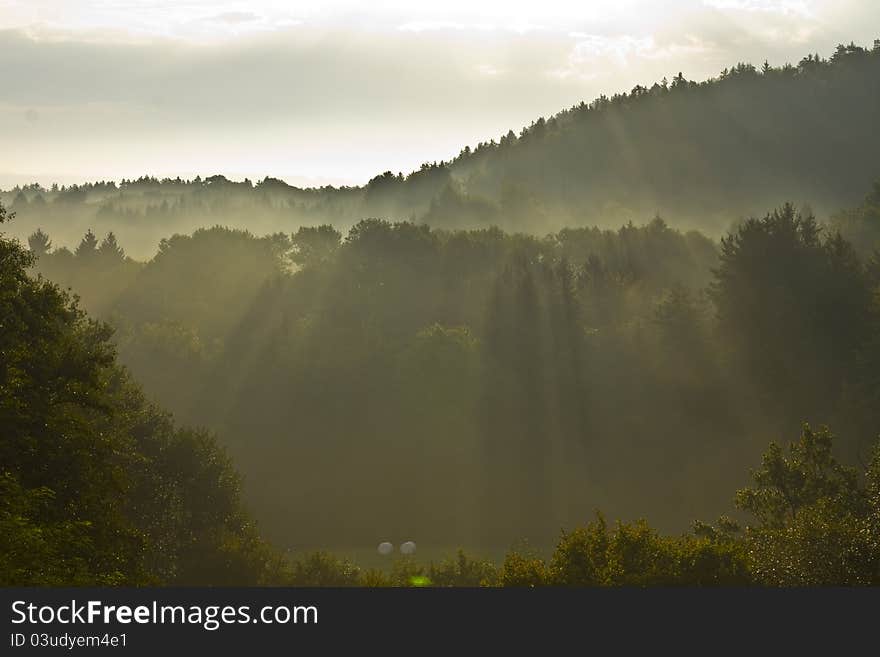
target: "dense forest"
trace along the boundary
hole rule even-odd
[[[35,183],[0,193],[0,200],[19,216],[19,226],[10,227],[11,234],[25,240],[28,226],[40,226],[51,233],[59,245],[74,246],[87,228],[103,234],[111,230],[126,244],[129,254],[142,259],[152,257],[161,238],[217,224],[262,234],[291,231],[291,226],[331,224],[345,232],[365,216],[424,223],[440,229],[501,227],[506,230],[544,234],[568,227],[598,226],[608,228],[656,214],[675,218],[677,227],[698,229],[717,239],[736,221],[761,214],[784,199],[811,206],[820,216],[857,203],[876,177],[876,156],[880,143],[875,124],[880,111],[880,39],[869,48],[843,44],[828,58],[810,54],[797,63],[776,67],[737,63],[704,82],[688,81],[681,72],[667,80],[575,106],[514,132],[465,148],[453,160],[427,163],[411,174],[384,172],[361,187],[300,189],[276,179],[234,182],[220,175],[184,180],[151,177],[46,188]]]
[[[31,186],[17,191],[0,236],[0,560],[2,583],[283,583],[325,585],[573,585],[880,584],[880,192],[872,118],[880,114],[880,49],[843,47],[828,61],[810,55],[796,67],[739,67],[699,86],[680,79],[566,111],[523,132],[406,177],[382,176],[363,189],[294,190],[277,181],[138,181],[49,190]],[[587,223],[613,195],[629,189],[638,223],[608,214],[598,226]],[[375,545],[415,540],[423,557],[376,561]],[[134,241],[162,233],[156,254],[132,259],[124,234]],[[619,140],[651,128],[629,155]],[[709,205],[730,209],[723,234]],[[813,208],[787,201],[811,189]],[[844,111],[838,130],[814,128]],[[692,229],[691,212],[704,213],[706,231]],[[654,177],[631,176],[635,161]],[[730,132],[734,118],[750,135]]]
[[[87,236],[77,254],[53,263],[46,235],[34,233],[30,253],[13,240],[0,241],[3,464],[0,516],[4,583],[283,583],[301,585],[598,585],[867,584],[880,582],[880,444],[877,440],[877,341],[880,300],[877,256],[863,264],[847,242],[787,205],[725,237],[717,253],[706,237],[675,232],[658,219],[642,228],[567,231],[541,240],[492,230],[438,234],[425,227],[370,220],[358,225],[343,243],[333,228],[301,229],[286,243],[219,228],[164,243],[161,254],[143,266]],[[150,403],[118,363],[115,349],[153,394],[182,415],[223,427],[229,448],[248,477],[251,503],[276,543],[337,545],[403,535],[436,544],[467,543],[479,551],[531,534],[539,542],[558,537],[554,549],[515,547],[495,562],[462,553],[428,564],[404,556],[387,568],[364,569],[326,552],[284,554],[261,541],[240,499],[238,475],[210,432],[180,428]],[[131,318],[116,331],[89,319],[65,293],[33,272],[35,267],[97,281],[90,300],[118,322],[123,311]],[[690,532],[663,535],[643,520],[610,524],[587,507],[600,506],[631,517],[647,509],[670,526],[731,505],[736,519],[723,515],[713,525],[697,521]],[[231,284],[240,275],[231,264],[274,263],[247,293]],[[748,485],[729,495],[770,435],[794,438],[786,449],[771,441]],[[137,313],[136,293],[160,300],[159,323]],[[797,421],[804,415],[846,427],[842,437]],[[232,323],[205,309],[237,307],[243,315]],[[105,283],[115,275],[129,280],[122,293]]]

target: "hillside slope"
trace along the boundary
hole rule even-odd
[[[453,161],[430,163],[407,175],[384,172],[362,187],[299,189],[278,180],[232,182],[219,175],[189,181],[151,178],[47,189],[36,184],[0,193],[0,199],[18,213],[17,236],[24,238],[39,226],[51,234],[56,246],[75,245],[88,228],[101,235],[112,229],[135,258],[154,255],[160,238],[216,223],[246,229],[254,233],[293,232],[297,226],[331,223],[345,230],[364,217],[419,220],[443,228],[499,226],[503,228],[542,234],[566,226],[618,226],[629,219],[640,223],[659,213],[679,228],[699,228],[715,236],[741,218],[758,214],[785,200],[810,205],[820,217],[857,204],[880,174],[880,132],[875,128],[880,111],[880,39],[872,47],[840,46],[828,60],[811,54],[796,64],[778,68],[740,64],[703,83],[688,81],[684,76],[570,108],[548,119],[540,118],[524,129],[464,150]]]
[[[714,232],[732,219],[752,215],[780,200],[780,194],[795,202],[809,203],[820,215],[857,202],[880,172],[877,156],[880,134],[875,125],[880,114],[880,40],[871,50],[842,45],[828,61],[811,55],[795,66],[757,68],[743,63],[722,72],[718,78],[697,84],[680,75],[649,88],[637,87],[630,93],[575,106],[547,120],[539,119],[516,138],[512,135],[462,154],[451,166],[452,174],[469,194],[491,198],[501,205],[503,216],[525,228],[543,216],[551,226],[613,221],[656,213]]]

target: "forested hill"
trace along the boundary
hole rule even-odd
[[[733,217],[755,215],[782,198],[808,203],[821,214],[855,203],[880,171],[877,156],[880,134],[876,127],[880,109],[880,39],[871,51],[854,45],[840,46],[829,60],[811,54],[796,64],[778,68],[740,63],[706,82],[696,83],[680,74],[649,87],[636,86],[631,92],[580,104],[547,120],[539,119],[517,137],[510,133],[498,143],[481,144],[474,152],[465,152],[451,165],[454,178],[462,180],[468,192],[500,201],[506,217],[524,227],[539,216],[549,222],[580,223],[585,219],[620,220],[656,213],[715,232]]]
[[[88,228],[100,234],[113,230],[127,245],[130,256],[153,256],[161,238],[217,223],[246,229],[254,233],[291,232],[298,226],[331,223],[345,230],[365,217],[415,220],[446,228],[497,226],[542,234],[565,226],[592,225],[617,226],[631,219],[640,223],[659,213],[676,227],[697,227],[716,236],[742,217],[760,214],[784,200],[810,205],[821,218],[834,209],[856,205],[879,174],[880,131],[875,128],[880,111],[880,39],[871,47],[841,46],[828,58],[810,54],[796,64],[779,67],[738,64],[707,81],[694,83],[681,74],[648,87],[638,86],[628,93],[583,103],[495,140],[465,148],[453,161],[430,163],[407,175],[385,172],[362,187],[299,189],[278,180],[232,182],[219,175],[191,180],[143,178],[46,189],[36,184],[0,193],[0,200],[17,213],[18,221],[12,232],[22,239],[39,227],[51,233],[57,246],[76,244]]]

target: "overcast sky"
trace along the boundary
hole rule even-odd
[[[702,80],[739,61],[793,63],[809,51],[828,56],[839,41],[871,45],[880,35],[879,0],[606,0],[577,2],[549,0],[346,2],[106,0],[0,0],[0,187],[34,179],[46,183],[129,177],[224,174],[232,178],[276,176],[297,184],[359,184],[387,169],[407,172],[423,162],[449,158],[460,150],[602,93],[622,91],[682,72],[690,79]]]

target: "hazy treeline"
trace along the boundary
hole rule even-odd
[[[319,586],[446,586],[859,585],[880,583],[880,441],[874,440],[860,468],[844,466],[834,455],[834,435],[804,424],[799,438],[784,449],[772,442],[751,477],[753,484],[736,492],[735,505],[747,517],[744,525],[722,515],[714,525],[696,521],[690,533],[663,536],[644,521],[610,525],[600,513],[589,524],[571,523],[547,559],[523,547],[509,550],[501,563],[472,558],[464,552],[426,566],[409,557],[396,561],[390,570],[365,569],[321,551],[290,561],[264,545],[241,506],[236,472],[208,432],[176,428],[168,416],[151,406],[115,361],[109,327],[90,321],[57,286],[27,274],[35,258],[15,242],[0,236],[0,425],[3,429],[0,480],[0,582],[7,585],[136,584],[285,584]],[[864,275],[877,292],[876,259],[866,271],[835,235],[820,241],[813,223],[787,206],[761,220],[752,220],[721,244],[721,261],[709,290],[722,309],[767,248],[784,262],[800,261],[796,274],[849,268],[847,276]],[[458,384],[471,392],[464,353],[481,347],[465,328],[448,330],[434,324],[408,345],[404,363],[419,369],[405,374],[417,393],[409,399],[422,419],[431,418],[434,404],[450,403]],[[560,423],[561,411],[539,436],[523,432],[483,443],[489,458],[481,463],[490,494],[481,499],[513,506],[523,502],[520,486],[537,481],[516,454],[520,448],[540,466],[561,464],[548,456],[554,443],[595,438],[576,434],[593,420],[573,412],[570,426]],[[366,222],[340,247],[337,233],[328,228],[300,231],[293,239],[293,256],[304,268],[289,279],[313,282],[333,273],[341,259],[364,266],[365,246],[373,262],[406,233],[430,243],[431,232],[414,226]],[[438,457],[463,448],[457,435],[433,436],[415,435],[421,455],[409,463],[404,445],[372,444],[373,451],[394,447],[380,465],[387,486],[396,486],[395,473],[415,466],[423,482],[400,492],[421,499],[420,512],[443,525],[443,517],[427,504],[423,488],[439,483],[449,490],[454,480],[425,478]],[[498,392],[488,391],[487,416],[502,411],[530,427],[528,415],[540,412],[542,406],[516,394],[515,387],[535,391],[517,375],[532,362],[533,343],[517,342],[515,328],[505,339],[526,352],[522,365],[492,363],[482,366],[486,380],[512,394],[503,410]],[[573,367],[525,373],[548,384],[539,398],[553,397],[554,385],[577,383],[578,350],[595,355],[589,344],[552,330],[556,325],[544,311],[538,315],[556,337],[549,344],[581,345],[570,354]],[[541,272],[559,284],[560,308],[578,305],[578,284],[568,298],[564,273],[549,275],[539,262],[524,267],[512,298],[535,299],[538,285],[522,283]],[[341,496],[358,508],[365,491],[351,486],[351,469],[324,470],[325,477],[344,489]],[[324,516],[324,529],[350,519],[323,496],[312,496],[311,513]],[[641,233],[640,242],[657,244],[657,232],[680,248],[687,240],[656,221]],[[482,506],[483,521],[493,514],[533,527],[532,511],[549,512],[533,504],[517,514]],[[505,331],[490,321],[483,339],[497,350]],[[870,365],[878,350],[857,343],[855,360]],[[287,519],[301,532],[316,530],[314,520],[293,515]],[[513,275],[506,267],[496,275],[491,296],[501,296],[505,278]],[[505,489],[504,465],[526,476]],[[870,390],[873,382],[850,372],[845,382]],[[617,476],[631,476],[632,459],[618,458]],[[528,246],[508,243],[507,257],[518,261]],[[546,280],[540,287],[545,311],[551,306]],[[381,436],[352,432],[353,443]],[[666,301],[657,317],[675,318]],[[385,268],[378,286],[394,281]],[[351,448],[338,444],[337,463]],[[397,256],[420,254],[411,244]],[[272,447],[251,439],[250,450]],[[614,245],[625,233],[603,236]],[[428,445],[425,438],[438,438],[448,445]],[[656,410],[633,405],[630,414]],[[543,500],[540,489],[532,488],[533,499]],[[553,435],[564,425],[573,432]],[[436,246],[448,247],[455,234]],[[789,334],[797,343],[806,336]],[[867,312],[876,321],[877,307]],[[526,413],[515,404],[530,404]],[[460,424],[451,414],[444,421]]]
[[[787,204],[760,219],[746,220],[719,244],[696,232],[681,233],[658,218],[643,226],[626,225],[618,230],[566,229],[541,238],[494,229],[439,231],[424,225],[371,219],[357,223],[345,237],[328,225],[264,237],[220,227],[163,240],[158,255],[144,264],[129,260],[112,239],[86,235],[76,253],[45,249],[48,235],[32,235],[38,271],[80,293],[87,308],[114,324],[120,357],[150,394],[184,421],[217,430],[246,478],[248,498],[268,535],[283,545],[370,546],[387,536],[407,535],[425,544],[501,548],[524,536],[544,546],[561,527],[578,523],[599,507],[616,517],[648,516],[665,529],[680,530],[695,517],[711,517],[724,508],[763,444],[794,432],[802,421],[833,426],[841,436],[839,452],[848,463],[866,458],[880,429],[877,370],[878,257],[861,257],[840,234]],[[877,190],[858,208],[845,213],[849,227],[876,223]]]
[[[73,246],[88,227],[101,234],[113,230],[136,258],[152,257],[161,238],[215,224],[247,229],[257,234],[291,230],[291,226],[329,223],[345,231],[367,215],[421,222],[440,228],[477,228],[497,225],[507,230],[544,233],[578,225],[618,226],[636,216],[674,216],[679,226],[697,228],[716,238],[736,220],[763,212],[783,198],[811,205],[820,215],[854,204],[877,175],[875,163],[880,140],[875,124],[880,111],[880,43],[870,48],[841,45],[828,60],[811,54],[796,64],[776,67],[737,63],[712,79],[697,84],[680,74],[652,85],[578,105],[499,138],[466,148],[452,161],[428,163],[408,175],[384,172],[362,187],[300,189],[275,179],[234,182],[219,175],[191,180],[150,178],[45,188],[36,183],[0,193],[0,200],[19,214],[19,224],[11,233],[24,240],[28,226],[43,226],[60,245]]]

